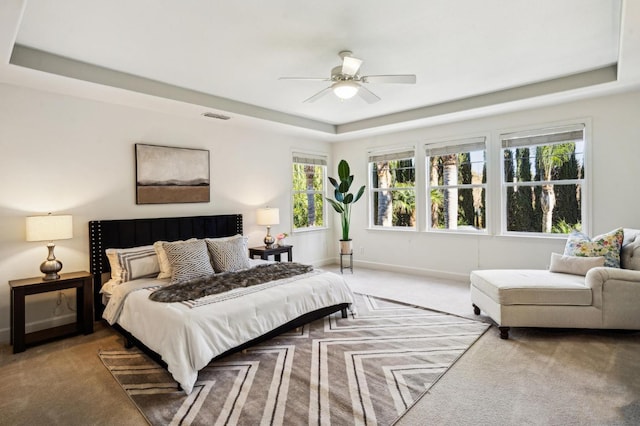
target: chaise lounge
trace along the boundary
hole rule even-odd
[[[571,256],[552,257],[552,267],[548,270],[477,270],[470,273],[470,293],[475,315],[484,312],[496,322],[502,339],[508,339],[510,327],[537,327],[640,330],[640,230],[625,229],[620,254],[620,268],[605,266],[591,267],[600,258],[578,258]]]

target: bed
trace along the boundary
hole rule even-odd
[[[89,221],[91,269],[94,279],[94,294],[96,319],[104,318],[124,335],[128,343],[132,342],[161,362],[187,395],[192,391],[198,372],[212,360],[318,318],[340,311],[344,317],[354,298],[342,276],[296,264],[288,264],[249,259],[246,250],[247,237],[243,237],[242,214],[227,215],[142,219]],[[227,282],[242,281],[241,274],[254,274],[261,277],[254,285],[190,298],[172,290],[180,285],[215,280]],[[180,264],[181,252],[177,255],[171,250],[196,250],[200,256],[203,244],[208,250],[210,262],[216,270],[215,274],[179,282],[174,286],[170,285],[178,273],[189,274],[189,269]],[[150,258],[160,265],[166,262],[157,250],[158,244],[166,249],[170,259],[175,261],[172,274],[149,272]],[[241,259],[241,269],[237,264],[234,271],[227,271],[224,263],[218,271],[220,258],[229,263],[228,252],[244,250],[246,259]],[[164,291],[180,299],[162,302],[149,300]],[[281,278],[271,280],[271,272]],[[122,268],[113,259],[117,257],[122,263]],[[216,291],[225,286],[215,284]],[[299,271],[288,272],[296,267]]]

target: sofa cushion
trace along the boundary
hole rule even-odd
[[[555,305],[588,306],[592,305],[592,290],[584,285],[584,276],[550,272],[545,270],[504,270],[479,270],[471,272],[471,284],[501,305]]]
[[[605,234],[599,235],[591,239],[587,235],[577,231],[570,232],[565,246],[564,255],[572,256],[593,257],[601,256],[605,257],[605,266],[620,268],[620,253],[623,241],[624,233],[622,227]]]
[[[621,250],[621,267],[625,269],[640,270],[640,230],[630,229],[624,228],[624,239],[623,246]]]
[[[605,258],[601,256],[597,257],[586,257],[561,255],[557,253],[552,253],[550,261],[549,271],[552,272],[565,273],[584,276],[591,269],[595,267],[600,267],[604,266]]]

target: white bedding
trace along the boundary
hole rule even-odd
[[[147,299],[155,286],[168,284],[168,279],[141,279],[124,283],[112,288],[112,294],[102,316],[111,324],[117,323],[152,350],[160,355],[174,378],[182,387],[186,393],[190,394],[197,379],[198,371],[204,367],[215,357],[237,346],[260,336],[300,316],[327,306],[353,302],[352,293],[343,278],[333,273],[315,270],[307,274],[278,281],[275,286],[271,282],[254,287],[262,287],[261,291],[238,289],[224,294],[211,303],[192,308],[182,303],[167,303],[155,302]],[[238,292],[248,293],[235,298],[228,297]]]

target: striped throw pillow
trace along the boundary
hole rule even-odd
[[[148,277],[157,276],[160,270],[157,256],[153,246],[142,246],[126,249],[118,249],[110,248],[105,251],[108,257],[111,269],[111,280],[113,280],[113,284],[119,284],[136,279]]]

